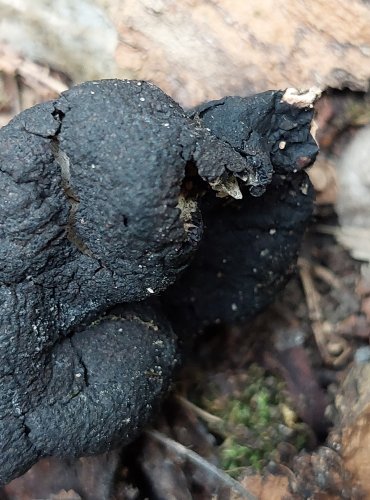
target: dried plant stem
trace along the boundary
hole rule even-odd
[[[43,87],[47,88],[56,94],[59,94],[68,88],[65,84],[58,79],[51,76],[48,68],[39,64],[27,60],[14,52],[6,46],[0,45],[0,71],[10,75],[20,75],[28,83],[31,88],[41,84]]]
[[[199,407],[185,398],[181,396],[177,395],[176,398],[177,401],[186,408],[193,412],[195,415],[207,423],[210,429],[221,433],[221,435],[226,436],[225,429],[226,425],[223,419],[214,415]]]
[[[329,341],[334,339],[330,339],[333,334],[333,329],[331,324],[324,320],[320,304],[320,300],[321,298],[315,287],[311,272],[311,264],[304,258],[299,258],[300,276],[306,300],[312,330],[314,334],[316,343],[323,359],[325,363],[336,366],[341,364],[346,359],[350,353],[350,348],[344,339],[338,338],[334,341],[341,344],[341,353],[338,355],[333,355],[329,350]]]
[[[154,430],[149,430],[145,432],[149,437],[160,443],[177,454],[182,458],[190,461],[197,466],[201,468],[214,477],[215,477],[223,484],[236,492],[240,495],[240,498],[245,498],[249,500],[256,500],[256,497],[247,491],[240,483],[193,451],[187,448],[180,443],[179,443],[159,432]]]
[[[313,270],[316,275],[316,276],[329,285],[329,286],[338,290],[343,290],[344,287],[340,281],[331,270],[323,266],[316,264],[313,266]]]

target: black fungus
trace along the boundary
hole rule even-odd
[[[288,281],[295,269],[295,265],[304,232],[311,218],[314,199],[312,184],[303,169],[313,163],[318,152],[318,147],[310,132],[314,111],[312,105],[294,106],[287,102],[293,89],[285,91],[271,91],[248,97],[228,97],[201,105],[190,112],[190,116],[201,121],[216,137],[229,144],[244,157],[256,172],[255,183],[247,189],[241,186],[242,199],[216,198],[209,193],[200,200],[199,204],[203,218],[204,234],[194,260],[179,280],[164,293],[162,302],[177,331],[186,335],[190,332],[198,333],[211,324],[230,323],[249,320],[274,300],[277,293]]]
[[[255,178],[251,190],[252,194],[261,195],[271,180],[274,173],[291,174],[312,164],[317,155],[318,149],[316,142],[309,132],[314,112],[312,105],[308,104],[303,107],[288,104],[290,94],[289,89],[285,93],[281,91],[270,91],[247,97],[226,97],[220,100],[207,103],[196,108],[189,114],[194,118],[198,118],[216,137],[229,144],[244,157],[255,173]]]
[[[112,310],[85,329],[57,341],[43,352],[39,352],[41,330],[26,332],[33,337],[27,342],[28,354],[25,350],[25,338],[19,343],[14,339],[14,345],[8,344],[6,353],[2,353],[3,358],[13,359],[17,364],[9,367],[6,374],[2,374],[0,434],[0,480],[2,484],[25,471],[42,456],[52,455],[69,458],[106,451],[116,445],[131,441],[151,415],[163,393],[167,392],[174,367],[177,361],[176,339],[168,322],[161,314],[145,306],[137,306],[132,309],[121,306]],[[17,304],[13,304],[14,315],[18,313]],[[21,354],[29,359],[20,361]]]
[[[227,98],[217,103],[209,103],[189,114],[159,89],[147,82],[108,80],[81,84],[62,94],[61,98],[26,110],[0,130],[0,379],[0,485],[27,470],[39,458],[46,455],[71,457],[100,452],[133,439],[148,420],[161,397],[167,392],[178,356],[174,331],[158,306],[151,308],[144,303],[152,296],[173,290],[162,299],[171,316],[188,317],[190,301],[197,327],[219,319],[226,321],[249,317],[269,301],[290,273],[311,207],[311,189],[305,174],[297,171],[313,162],[317,149],[309,130],[313,110],[309,102],[301,106],[290,105],[282,92],[270,92],[250,98]]]
[[[205,327],[215,324],[226,324],[249,320],[274,300],[278,291],[282,289],[295,270],[295,265],[303,234],[312,215],[314,192],[306,172],[299,172],[289,179],[276,173],[265,193],[259,197],[254,197],[245,192],[242,200],[231,200],[207,195],[201,202],[204,225],[204,234],[197,253],[194,260],[178,281],[165,292],[162,298],[163,304],[177,332],[187,335],[203,331]]]

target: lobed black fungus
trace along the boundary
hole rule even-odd
[[[170,377],[177,360],[176,339],[167,320],[152,308],[137,305],[134,309],[122,305],[111,309],[108,314],[96,321],[87,328],[65,339],[55,347],[49,360],[46,388],[40,401],[32,406],[25,419],[29,439],[37,450],[42,450],[43,454],[64,456],[78,456],[103,452],[120,442],[132,440],[140,428],[142,421],[148,419],[157,403],[156,396],[168,389]]]
[[[200,333],[208,325],[248,320],[273,301],[277,293],[287,282],[293,272],[303,235],[313,211],[314,194],[311,182],[303,169],[314,162],[319,149],[309,130],[314,112],[303,97],[294,107],[286,101],[300,97],[291,90],[285,91],[271,91],[245,98],[239,97],[229,97],[201,105],[191,112],[189,116],[199,119],[216,137],[229,144],[256,168],[256,184],[248,190],[242,187],[242,199],[216,198],[209,193],[199,202],[204,224],[204,234],[197,253],[192,263],[179,280],[164,293],[162,302],[177,331]]]
[[[305,172],[299,172],[290,179],[276,173],[265,193],[260,197],[254,197],[245,192],[242,200],[218,199],[208,194],[200,204],[205,228],[203,237],[194,260],[178,281],[167,290],[162,297],[163,304],[177,332],[185,334],[202,332],[206,326],[221,323],[225,324],[249,320],[274,300],[278,291],[283,288],[295,270],[295,265],[304,232],[312,214],[314,194],[312,186]]]
[[[191,117],[200,119],[203,125],[207,127],[213,135],[230,145],[245,158],[255,174],[255,179],[250,190],[252,194],[259,196],[263,193],[266,187],[271,181],[274,173],[283,174],[291,174],[312,164],[318,152],[318,147],[310,132],[310,128],[314,113],[311,93],[315,96],[315,89],[299,96],[293,88],[286,91],[270,91],[248,97],[226,97],[220,100],[207,103],[196,108],[190,113]],[[295,106],[289,103],[295,101]]]
[[[122,306],[113,309],[84,330],[60,339],[42,355],[34,345],[29,354],[30,364],[23,363],[23,372],[16,366],[2,377],[0,433],[1,440],[0,479],[1,485],[25,471],[42,456],[50,455],[69,458],[106,451],[123,442],[131,441],[151,415],[163,393],[167,392],[177,357],[176,340],[168,321],[154,310],[141,305],[131,310]],[[24,354],[14,352],[14,348],[8,344],[8,356]],[[35,341],[38,332],[33,331]],[[36,369],[30,372],[32,364]]]
[[[46,454],[70,457],[105,451],[116,444],[130,441],[147,421],[160,398],[168,389],[177,358],[176,339],[169,323],[158,307],[131,304],[168,290],[166,305],[181,318],[188,318],[190,297],[192,318],[200,327],[215,320],[215,309],[225,322],[234,319],[236,305],[241,317],[249,317],[270,300],[289,274],[311,207],[311,192],[307,178],[296,170],[313,162],[317,149],[309,132],[312,115],[312,97],[291,103],[292,93],[271,92],[250,98],[227,98],[219,103],[209,103],[188,116],[178,104],[149,82],[107,80],[82,84],[62,94],[61,98],[24,111],[0,131],[0,298],[0,484],[8,482]],[[276,225],[276,238],[266,231]]]

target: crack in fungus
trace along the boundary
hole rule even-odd
[[[69,241],[82,253],[90,257],[95,258],[93,254],[86,244],[77,233],[75,225],[76,223],[76,215],[80,201],[77,194],[75,193],[71,184],[70,159],[66,153],[61,150],[57,135],[52,138],[51,147],[55,160],[60,167],[61,171],[62,185],[63,191],[70,206],[66,231],[66,235]]]

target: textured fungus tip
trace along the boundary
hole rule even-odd
[[[313,118],[313,112],[312,104],[317,97],[317,89],[311,90],[304,94],[300,94],[292,88],[285,91],[270,91],[248,97],[226,97],[220,100],[204,104],[194,109],[189,115],[195,119],[199,119],[202,125],[210,130],[211,134],[223,142],[230,145],[244,160],[246,165],[243,171],[233,171],[234,178],[243,185],[249,186],[249,192],[256,197],[262,195],[271,181],[274,173],[290,174],[307,167],[314,161],[318,152],[318,147],[310,132],[311,123]]]
[[[39,458],[47,454],[69,457],[104,451],[118,443],[127,443],[137,435],[170,385],[173,368],[177,361],[176,340],[170,325],[157,306],[127,305],[163,292],[184,273],[172,297],[179,297],[179,318],[187,315],[189,292],[194,296],[197,318],[201,324],[214,319],[215,307],[229,320],[223,308],[246,308],[245,315],[260,308],[286,278],[311,207],[308,196],[304,200],[299,192],[310,192],[303,173],[294,174],[313,161],[318,149],[309,132],[313,109],[283,101],[283,92],[273,91],[248,98],[231,97],[204,105],[188,115],[169,97],[149,82],[109,80],[84,83],[63,93],[59,99],[25,110],[0,131],[0,185],[4,194],[0,200],[0,483],[5,483],[31,466]],[[256,269],[262,273],[258,282],[250,275],[252,262],[269,247],[275,257],[266,257]],[[268,227],[288,222],[289,233],[280,232],[275,241],[265,237]],[[216,294],[208,291],[216,284],[211,266],[225,274],[223,285]],[[240,269],[245,293],[237,304],[229,301],[242,289],[235,283]],[[265,248],[255,248],[251,234],[262,234]],[[208,309],[201,304],[206,296],[215,302]],[[221,266],[229,254],[231,266]],[[206,228],[203,240],[202,211]],[[253,295],[255,283],[262,289]],[[267,187],[266,197],[252,198],[263,193]]]

